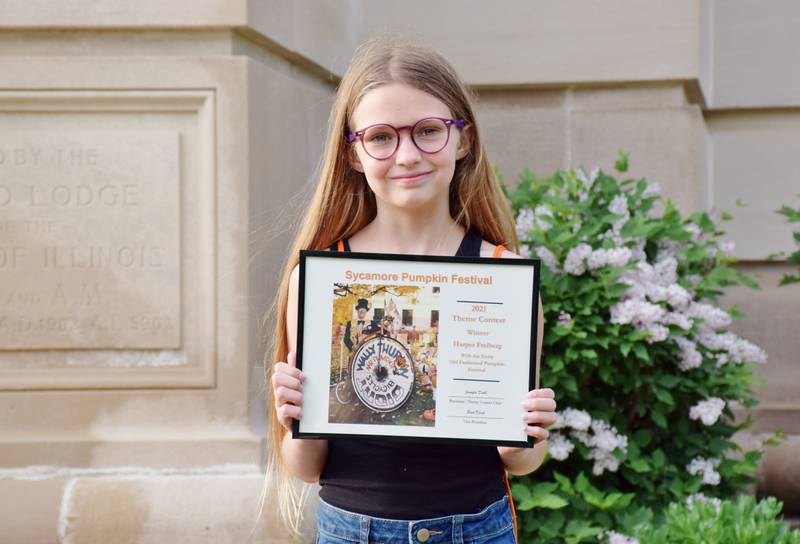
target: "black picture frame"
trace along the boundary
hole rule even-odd
[[[306,338],[304,325],[305,319],[307,267],[311,258],[346,260],[367,260],[406,262],[473,264],[480,266],[486,264],[523,267],[532,267],[532,299],[530,321],[530,340],[527,390],[533,390],[540,380],[536,372],[538,319],[538,308],[540,297],[540,259],[519,258],[509,259],[489,257],[471,257],[395,254],[364,252],[338,252],[322,250],[301,250],[299,256],[299,273],[297,327],[296,365],[298,369],[303,369],[304,342]],[[292,437],[313,439],[328,438],[357,438],[386,440],[400,442],[455,444],[475,444],[532,448],[534,444],[534,438],[530,436],[520,441],[510,440],[445,437],[430,437],[426,436],[366,433],[314,432],[300,431],[300,420],[294,419],[292,423]],[[305,407],[309,399],[304,398],[303,403]],[[370,428],[374,428],[375,424],[369,424]],[[520,419],[522,412],[520,408]]]

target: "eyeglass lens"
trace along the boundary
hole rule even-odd
[[[449,133],[449,126],[439,119],[422,119],[412,129],[411,137],[416,146],[423,152],[432,153],[440,151],[447,144]],[[377,125],[367,129],[363,136],[363,144],[366,152],[375,159],[385,159],[392,155],[399,145],[399,134],[391,125]]]

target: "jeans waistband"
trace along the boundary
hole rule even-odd
[[[442,517],[413,520],[403,520],[380,518],[351,512],[334,506],[320,499],[317,514],[318,531],[337,538],[358,543],[369,543],[371,534],[374,540],[434,544],[438,542],[459,542],[463,538],[484,538],[513,529],[513,521],[508,496],[504,496],[477,513],[465,514],[456,514]]]

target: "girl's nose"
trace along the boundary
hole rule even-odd
[[[422,153],[416,146],[412,140],[410,133],[403,132],[400,136],[399,145],[397,150],[395,159],[397,164],[406,165],[411,164],[415,164],[421,160]]]

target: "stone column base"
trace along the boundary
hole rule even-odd
[[[42,466],[0,470],[0,511],[2,515],[2,542],[79,544],[116,543],[167,543],[182,542],[218,544],[314,542],[313,516],[316,493],[312,492],[306,512],[307,531],[303,539],[293,540],[287,531],[280,529],[274,499],[267,499],[261,520],[257,516],[258,502],[264,475],[256,465],[223,465],[199,469],[179,470],[124,467],[109,469],[73,469]]]

